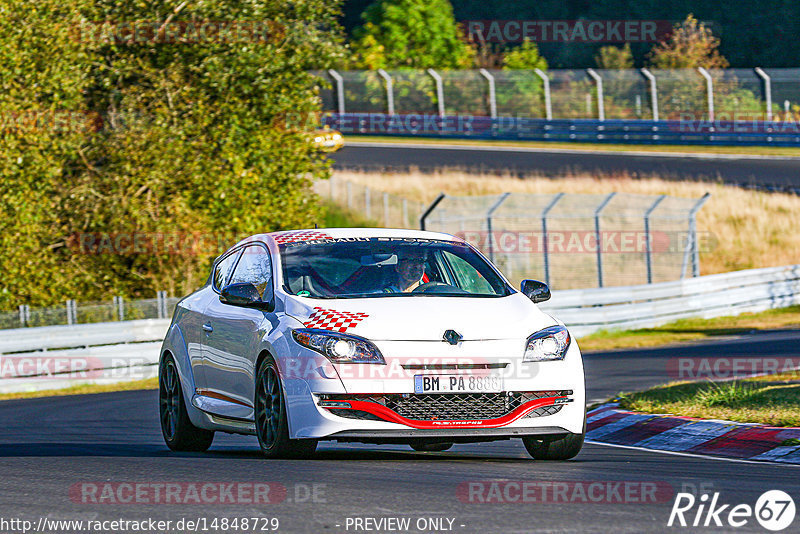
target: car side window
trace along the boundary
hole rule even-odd
[[[240,251],[237,251],[230,254],[215,265],[213,280],[213,286],[215,290],[220,291],[226,284],[226,282],[230,276],[232,268],[235,264],[237,259],[240,255]]]
[[[453,271],[458,280],[459,286],[471,293],[478,294],[492,294],[493,290],[491,286],[485,278],[471,265],[463,259],[446,251],[443,254]]]
[[[260,295],[263,299],[264,291],[268,283],[272,283],[272,275],[270,257],[268,250],[263,245],[251,245],[244,248],[239,261],[234,270],[233,275],[229,283],[250,283],[256,286]]]

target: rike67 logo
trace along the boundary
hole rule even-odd
[[[672,508],[667,525],[670,527],[675,526],[740,528],[749,524],[753,518],[764,528],[771,531],[782,531],[791,525],[795,517],[796,510],[794,500],[786,493],[779,490],[770,490],[760,496],[753,507],[748,504],[720,504],[719,499],[720,495],[717,491],[710,497],[705,493],[698,498],[690,493],[678,493]]]

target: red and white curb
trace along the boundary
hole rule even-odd
[[[795,439],[800,440],[800,428],[772,427],[764,425],[715,420],[706,420],[670,415],[644,414],[620,409],[617,403],[607,403],[587,412],[587,439],[596,442],[675,452],[689,453],[730,458],[800,464],[800,445],[780,445],[788,440]]]

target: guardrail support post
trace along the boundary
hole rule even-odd
[[[772,121],[772,102],[771,79],[762,68],[756,66],[755,70],[756,74],[761,77],[764,82],[765,103],[766,109],[765,115],[767,121]]]
[[[541,219],[542,229],[543,260],[544,266],[545,282],[549,287],[550,283],[549,256],[547,231],[547,216],[550,212],[565,194],[562,192],[557,194],[545,208],[542,213],[542,221]]]
[[[697,277],[700,275],[699,260],[699,249],[697,235],[697,229],[696,216],[698,212],[711,196],[710,193],[706,193],[695,205],[690,212],[690,232],[692,236],[691,240],[693,248],[692,263],[692,269],[693,277]]]
[[[490,116],[493,120],[497,118],[496,92],[495,83],[495,77],[487,70],[482,67],[479,71],[482,76],[486,79],[488,83],[489,95],[489,100]]]
[[[443,81],[440,75],[433,69],[429,68],[427,71],[435,81],[436,87],[437,101],[439,117],[445,118],[445,108],[443,88]]]
[[[646,256],[647,278],[647,283],[652,284],[652,238],[650,230],[650,215],[656,208],[666,197],[666,195],[661,195],[655,201],[647,210],[644,217],[644,225],[646,241]]]
[[[426,219],[446,196],[444,193],[440,193],[422,214],[420,217],[420,229],[424,231],[426,228]]]
[[[613,198],[616,194],[616,192],[612,192],[606,197],[596,209],[594,214],[595,224],[595,231],[597,251],[598,287],[602,288],[603,287],[602,247],[602,242],[600,232],[600,216],[602,211]]]
[[[707,90],[708,112],[708,120],[713,123],[715,115],[714,108],[714,99],[713,80],[710,74],[706,69],[702,67],[698,67],[698,71],[704,78],[706,82]]]
[[[331,77],[335,80],[337,89],[336,90],[337,94],[338,112],[341,116],[345,114],[345,99],[343,78],[337,71],[333,69],[329,69],[328,72]]]
[[[657,81],[654,75],[646,68],[639,69],[640,71],[645,77],[649,81],[651,97],[652,113],[652,121],[658,121],[659,119],[658,96],[657,91]]]
[[[545,106],[545,114],[546,120],[552,120],[552,111],[551,96],[549,78],[545,72],[537,68],[533,71],[542,79],[543,83]]]
[[[387,112],[390,116],[395,114],[394,98],[393,89],[393,81],[391,76],[383,69],[378,69],[377,72],[385,81],[386,85],[387,103]]]
[[[486,214],[487,218],[488,248],[489,258],[492,263],[494,263],[494,237],[492,233],[492,217],[494,213],[507,198],[512,193],[506,192],[501,195],[498,199],[489,209]]]
[[[597,94],[598,116],[599,121],[605,121],[604,106],[603,83],[602,79],[598,73],[594,69],[588,68],[587,73],[593,78],[596,83]]]

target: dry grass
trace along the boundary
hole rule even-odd
[[[0,400],[24,399],[44,397],[101,393],[137,390],[150,390],[158,388],[158,378],[154,377],[148,379],[99,385],[97,384],[81,384],[61,389],[57,389],[26,392],[8,393],[0,394]]]
[[[791,194],[757,192],[723,184],[665,180],[657,178],[635,178],[625,175],[601,176],[575,175],[557,179],[534,176],[519,178],[511,175],[473,174],[457,171],[446,171],[430,174],[418,172],[398,173],[372,173],[345,171],[336,171],[336,179],[351,181],[416,200],[430,202],[440,191],[455,195],[482,195],[509,192],[550,194],[560,192],[599,194],[614,192],[655,195],[664,194],[679,197],[698,198],[707,192],[711,193],[711,198],[698,214],[698,231],[714,233],[717,241],[713,250],[701,253],[701,274],[708,274],[753,268],[786,265],[800,263],[800,198]]]

